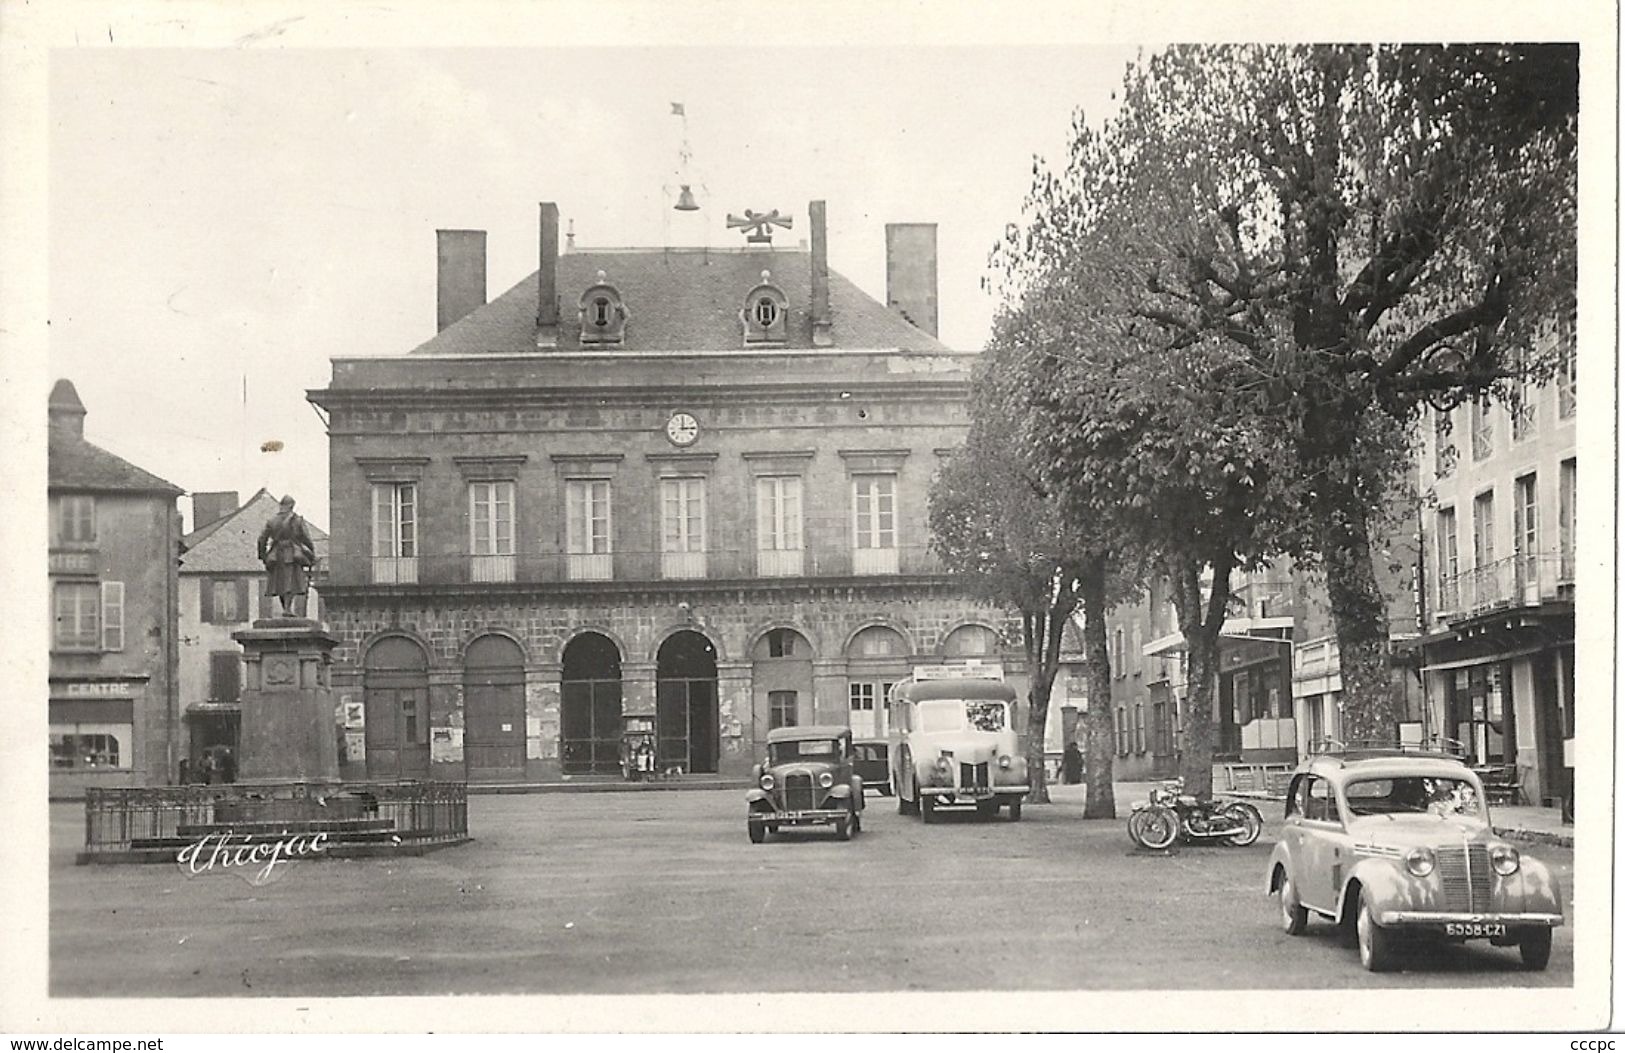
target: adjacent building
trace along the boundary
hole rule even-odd
[[[1565,340],[1566,352],[1554,381],[1542,386],[1527,385],[1510,405],[1479,402],[1433,414],[1417,468],[1429,502],[1422,518],[1423,551],[1428,563],[1421,591],[1426,604],[1423,635],[1418,642],[1433,725],[1445,736],[1460,740],[1475,763],[1512,768],[1525,801],[1538,804],[1562,799],[1571,785],[1574,726],[1574,615],[1577,461],[1576,436],[1576,358],[1572,340]]]
[[[174,781],[181,738],[177,702],[177,560],[182,527],[175,501],[183,490],[84,439],[86,410],[70,380],[59,380],[50,395],[48,440],[49,574],[52,633],[49,673],[49,789],[52,795],[71,795],[89,787],[161,785]]]
[[[201,770],[205,755],[223,748],[239,754],[243,652],[231,634],[250,627],[253,620],[279,615],[276,597],[266,594],[267,577],[257,551],[258,537],[266,521],[278,511],[278,499],[263,488],[241,505],[236,492],[206,492],[192,495],[192,531],[181,540],[184,549],[179,568],[179,698],[184,728],[179,751],[193,773]],[[306,616],[321,619],[320,597],[313,587],[307,601]],[[312,524],[309,531],[318,548],[318,571],[327,535]]]
[[[1019,632],[1005,613],[968,601],[928,549],[927,492],[940,463],[964,437],[974,355],[952,351],[936,339],[935,227],[914,223],[888,227],[887,304],[878,302],[828,266],[824,203],[813,202],[804,218],[811,245],[778,248],[765,216],[738,249],[560,249],[557,207],[541,206],[538,271],[487,304],[484,231],[439,231],[439,333],[403,356],[335,359],[330,385],[308,395],[329,416],[332,536],[323,596],[327,623],[341,641],[333,680],[347,718],[347,776],[530,780],[615,774],[627,719],[653,722],[662,772],[743,774],[758,757],[768,729],[792,723],[848,724],[861,736],[884,735],[886,690],[918,666],[969,657],[1000,661],[1023,692]]]

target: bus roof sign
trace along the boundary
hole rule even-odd
[[[975,659],[965,661],[915,667],[912,677],[914,681],[957,679],[983,679],[1003,681],[1004,675],[1001,662],[985,663]]]

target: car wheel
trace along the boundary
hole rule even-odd
[[[1533,927],[1524,929],[1519,941],[1519,948],[1524,968],[1531,971],[1542,971],[1546,969],[1550,958],[1552,942],[1552,929],[1545,927]]]
[[[1362,890],[1356,923],[1356,934],[1362,965],[1370,972],[1385,972],[1393,968],[1393,935],[1376,923],[1366,894]]]
[[[1301,935],[1306,929],[1308,918],[1308,910],[1302,905],[1290,877],[1283,875],[1281,887],[1279,891],[1282,926],[1284,933],[1293,936]]]
[[[776,834],[779,832],[779,824],[775,823],[766,824],[767,833]]]
[[[750,841],[754,844],[760,844],[764,842],[767,832],[764,824],[751,822],[747,823]]]
[[[1225,808],[1222,814],[1239,827],[1238,832],[1226,839],[1227,843],[1234,846],[1242,847],[1253,844],[1261,834],[1262,826],[1262,818],[1255,808],[1244,804],[1233,804]]]
[[[887,797],[894,796],[895,791],[892,784],[889,780],[881,787],[880,791],[881,795]]]
[[[1020,822],[1022,814],[1022,802],[1019,800],[1012,800],[1009,805],[1009,819],[1013,822]]]
[[[899,814],[906,815],[912,815],[919,814],[919,805],[920,797],[918,783],[914,780],[912,787],[913,795],[912,799],[905,798],[899,792],[898,799],[898,806]]]
[[[977,801],[975,807],[979,816],[983,817],[996,816],[1000,807],[997,802],[992,800],[985,801]]]
[[[1162,850],[1171,846],[1179,835],[1179,821],[1177,815],[1167,807],[1158,806],[1144,809],[1140,812],[1139,841],[1145,848],[1153,850]]]
[[[918,800],[918,806],[924,823],[934,823],[936,819],[936,798],[922,795]]]
[[[836,819],[834,825],[837,838],[843,841],[849,841],[852,834],[852,829],[847,818]]]

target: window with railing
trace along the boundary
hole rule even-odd
[[[1577,460],[1571,458],[1561,462],[1559,477],[1559,537],[1560,561],[1559,582],[1572,583],[1575,577],[1575,517],[1577,494]]]
[[[374,484],[372,489],[373,505],[372,577],[376,584],[408,584],[417,582],[416,484],[408,482]]]
[[[896,512],[896,477],[893,473],[853,476],[853,573],[860,575],[895,574],[899,569]]]
[[[662,507],[662,576],[666,578],[703,578],[706,574],[705,480],[701,478],[669,478],[661,481]]]
[[[1539,587],[1538,539],[1536,475],[1531,473],[1515,479],[1513,502],[1513,526],[1514,554],[1519,584],[1528,587]]]
[[[1437,516],[1438,581],[1439,589],[1438,608],[1443,614],[1460,610],[1459,583],[1460,569],[1458,555],[1457,519],[1454,508],[1440,509]]]
[[[802,482],[800,476],[764,476],[757,479],[757,573],[765,577],[799,576],[803,573]]]
[[[477,582],[507,582],[515,579],[515,485],[513,481],[471,481],[469,489],[470,557],[470,579]]]
[[[1471,432],[1472,456],[1475,461],[1486,459],[1492,454],[1494,441],[1493,424],[1488,399],[1480,398],[1471,402]]]
[[[571,479],[566,483],[566,541],[568,577],[573,580],[607,580],[613,577],[611,483],[606,479]]]

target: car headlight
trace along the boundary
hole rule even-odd
[[[764,790],[772,790],[775,785],[775,779],[772,773],[763,773],[760,778],[760,787]]]
[[[827,789],[833,786],[834,780],[832,773],[825,771],[819,775],[818,780],[820,787]]]
[[[1514,848],[1505,844],[1493,846],[1490,850],[1489,856],[1492,867],[1497,874],[1504,877],[1512,875],[1520,868],[1520,857],[1518,851]]]
[[[947,774],[951,769],[951,765],[947,756],[939,756],[936,762],[936,767],[938,771]]]
[[[1012,761],[1011,757],[1007,755],[1002,755],[999,759],[999,767],[1002,769],[1009,769],[1011,765]]]
[[[1432,873],[1436,864],[1436,858],[1434,853],[1431,849],[1424,847],[1419,847],[1411,850],[1405,857],[1405,863],[1409,872],[1418,877],[1425,877]]]

